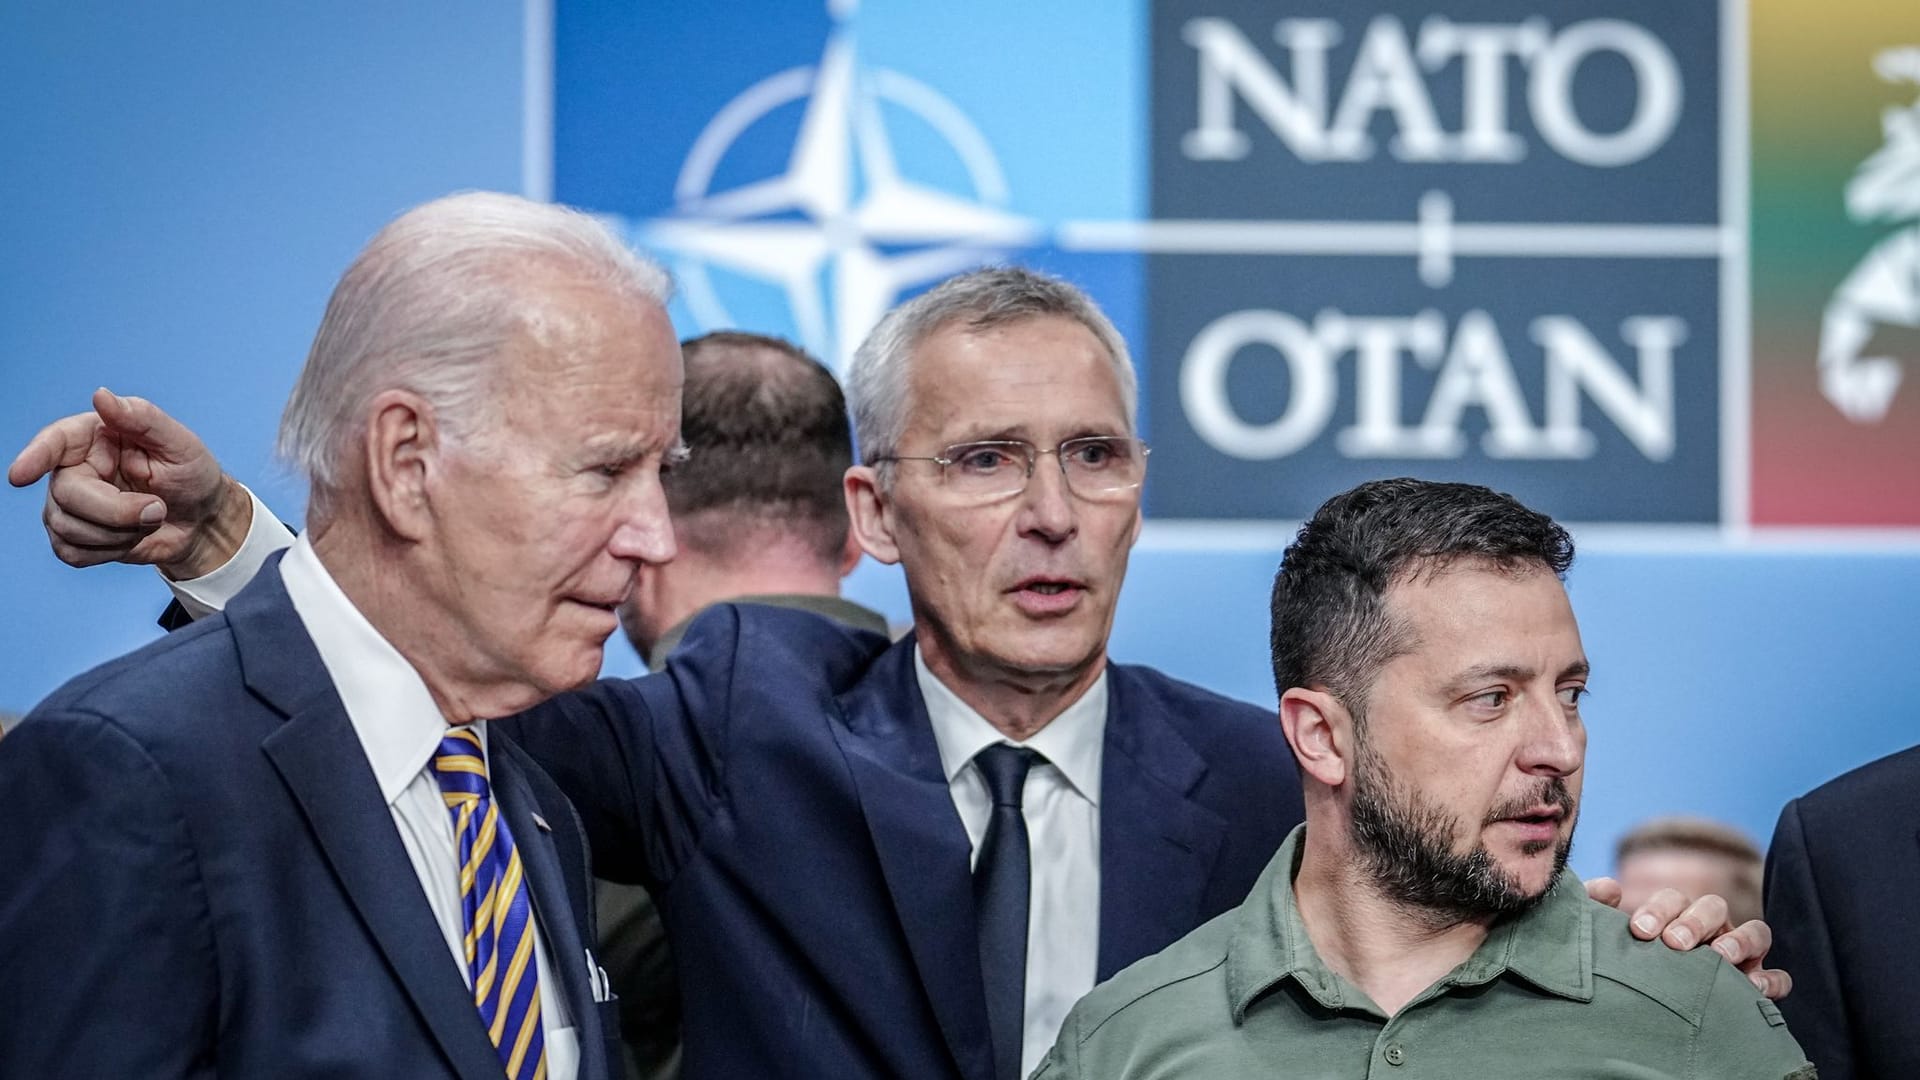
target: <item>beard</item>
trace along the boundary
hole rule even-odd
[[[1550,893],[1569,857],[1577,806],[1561,776],[1547,779],[1520,797],[1503,801],[1492,809],[1481,824],[1488,825],[1544,804],[1560,807],[1570,824],[1563,840],[1529,842],[1521,848],[1528,856],[1555,847],[1554,869],[1547,887],[1533,894],[1501,868],[1483,842],[1464,854],[1452,850],[1459,820],[1398,783],[1391,770],[1363,746],[1359,750],[1354,779],[1351,833],[1366,870],[1389,900],[1429,914],[1428,921],[1439,927],[1473,919],[1515,915],[1533,908]]]

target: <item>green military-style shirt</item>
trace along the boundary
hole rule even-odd
[[[1498,924],[1471,957],[1389,1019],[1366,995],[1321,962],[1301,921],[1292,888],[1306,827],[1291,833],[1244,903],[1096,988],[1075,1007],[1034,1080],[1211,1080],[1215,1078],[1426,1080],[1664,1080],[1811,1080],[1816,1074],[1771,1004],[1713,950],[1684,953],[1630,938],[1626,916],[1588,899],[1577,876],[1564,871],[1547,898],[1526,914]]]

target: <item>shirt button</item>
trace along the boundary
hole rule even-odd
[[[1396,1066],[1403,1064],[1406,1059],[1406,1054],[1400,1043],[1389,1043],[1384,1052],[1384,1058],[1389,1065]]]

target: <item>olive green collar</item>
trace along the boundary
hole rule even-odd
[[[1366,995],[1326,966],[1314,948],[1300,917],[1293,886],[1304,847],[1305,824],[1291,831],[1239,911],[1227,958],[1227,988],[1237,1026],[1253,1003],[1285,979],[1291,979],[1328,1010],[1355,1009],[1380,1014]],[[1409,1007],[1456,987],[1481,986],[1509,973],[1544,992],[1586,1003],[1594,997],[1593,910],[1580,879],[1569,870],[1563,870],[1542,902],[1521,916],[1501,921],[1468,959],[1409,1003]]]

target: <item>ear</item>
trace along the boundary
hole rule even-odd
[[[884,564],[893,565],[899,562],[899,548],[895,536],[892,509],[875,468],[871,466],[857,465],[848,468],[843,479],[843,490],[850,521],[850,538],[862,550]]]
[[[1305,773],[1329,788],[1346,782],[1351,772],[1353,747],[1351,714],[1333,695],[1323,690],[1291,687],[1282,695],[1279,705],[1280,720],[1284,733]]]
[[[850,526],[839,557],[838,568],[838,577],[845,578],[855,569],[862,558],[864,553]]]
[[[411,541],[423,540],[431,530],[430,490],[441,465],[442,445],[430,404],[409,390],[395,389],[381,392],[372,400],[363,445],[370,499],[385,525],[398,536]]]

